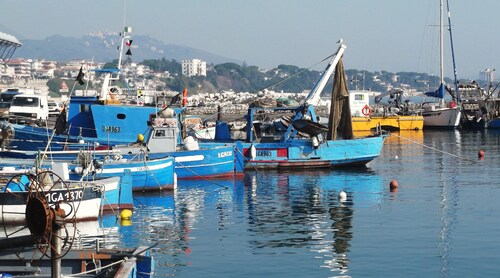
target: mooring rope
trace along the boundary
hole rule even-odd
[[[257,172],[260,172],[258,168],[256,168],[254,164],[253,165],[252,160],[248,159],[240,149],[236,148],[235,149],[236,151],[241,154],[244,159],[245,162],[249,163],[252,168]],[[245,167],[244,164],[243,167]]]
[[[477,161],[468,158],[448,152],[438,149],[434,147],[423,144],[405,137],[391,133],[391,135],[393,135],[397,137],[408,141],[415,144],[441,153],[454,157],[467,161],[475,163],[477,163]]]
[[[201,179],[202,179],[220,187],[222,187],[224,189],[228,189],[228,187],[217,183],[201,175],[200,175],[194,171],[190,169],[186,166],[184,165],[180,162],[174,162],[177,163],[181,166],[185,168],[185,169],[189,171]],[[175,165],[174,168],[175,170]]]
[[[149,172],[153,178],[156,182],[159,188],[160,193],[162,190],[163,192],[162,184],[160,184],[160,183],[156,177],[154,173],[150,168],[147,162],[147,158],[145,153],[144,150],[141,149],[141,152],[144,153],[143,160],[144,163],[146,168],[146,175]],[[172,167],[176,168],[175,167],[174,164]],[[142,188],[145,188],[145,184],[144,187]]]
[[[77,273],[66,275],[66,277],[74,277],[92,273],[98,273],[98,271],[102,271],[106,269],[122,263],[127,261],[127,258],[114,262],[102,267],[98,267],[94,269],[88,271]]]

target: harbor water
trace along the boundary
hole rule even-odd
[[[425,131],[393,133],[387,140],[381,156],[362,169],[344,169],[297,171],[263,171],[247,172],[243,178],[227,180],[197,181],[180,181],[175,192],[135,195],[135,210],[130,222],[118,224],[112,214],[103,219],[101,224],[108,235],[104,245],[132,247],[139,245],[152,246],[152,254],[155,259],[155,277],[430,277],[497,276],[500,271],[500,201],[500,154],[499,149],[500,133],[489,130],[480,132],[442,131]],[[388,185],[392,179],[398,180],[399,188],[391,191]],[[478,150],[485,150],[484,160],[478,158]],[[345,200],[338,196],[341,191],[348,193]]]

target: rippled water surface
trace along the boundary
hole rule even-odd
[[[422,277],[487,277],[497,276],[500,271],[500,159],[499,148],[500,134],[492,131],[480,132],[419,132],[394,133],[386,142],[381,156],[369,164],[366,169],[277,172],[248,172],[243,179],[203,182],[179,182],[178,190],[170,193],[135,196],[136,207],[131,225],[112,228],[110,244],[130,246],[158,244],[152,248],[156,263],[156,277]],[[399,190],[391,192],[388,185],[393,178],[399,182]],[[104,219],[104,226],[114,226],[113,216]],[[479,160],[477,154],[481,148],[486,154],[484,160]],[[339,200],[339,191],[348,193],[345,201]]]
[[[177,192],[162,195],[136,196],[137,207],[130,227],[120,227],[120,233],[127,245],[160,243],[155,247],[156,276],[197,277],[223,276],[228,277],[333,277],[337,276],[364,277],[397,277],[496,276],[500,270],[499,260],[500,236],[500,185],[499,134],[495,132],[395,132],[386,142],[382,156],[370,163],[366,169],[352,170],[273,172],[249,172],[242,179],[210,182],[180,182]],[[389,181],[396,179],[400,187],[394,192],[389,191]],[[339,193],[343,189],[347,194],[347,200],[339,201]],[[479,160],[477,154],[481,148],[486,152],[484,160]]]

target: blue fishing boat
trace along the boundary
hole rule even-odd
[[[365,165],[380,155],[386,135],[381,133],[376,133],[370,136],[361,138],[354,138],[345,75],[341,58],[346,46],[341,44],[336,53],[332,55],[328,64],[322,75],[304,101],[298,107],[249,107],[247,116],[246,141],[231,141],[236,143],[237,153],[244,158],[239,160],[244,162],[243,168],[248,169],[318,168]],[[265,114],[275,117],[287,113],[291,113],[291,120],[283,134],[276,135],[260,134],[255,125],[256,114],[260,117]],[[335,70],[329,121],[329,127],[321,125],[315,112],[315,107],[318,103],[322,91]],[[216,131],[216,138],[226,142],[231,139],[226,124],[218,122],[216,126],[221,131]]]
[[[54,157],[66,156],[70,151],[77,152],[82,148],[90,145],[97,148],[121,150],[123,157],[127,159],[145,150],[145,145],[138,148],[130,148],[130,144],[137,143],[138,136],[143,137],[169,140],[168,147],[160,146],[152,148],[148,145],[148,158],[170,156],[175,158],[175,172],[178,179],[198,179],[224,177],[232,175],[241,168],[235,168],[234,144],[215,144],[207,148],[201,147],[194,149],[185,147],[192,142],[185,143],[192,138],[180,136],[182,128],[179,118],[185,107],[170,107],[166,109],[160,109],[155,106],[144,106],[136,104],[124,103],[118,99],[126,95],[119,87],[115,86],[113,82],[119,79],[121,62],[118,62],[118,69],[104,69],[98,71],[104,79],[99,95],[71,96],[67,110],[63,109],[56,122],[56,129],[17,125],[4,122],[0,126],[0,146],[9,149],[0,154],[5,157],[33,157],[40,151],[50,150],[50,154]],[[148,126],[148,121],[165,114],[174,115],[168,120],[173,122],[169,131],[162,127],[157,130]],[[175,137],[161,138],[157,135],[151,136],[153,130],[158,134],[162,132],[176,132]],[[122,40],[127,36],[123,34]]]
[[[126,157],[111,151],[101,152],[96,153],[89,151],[81,151],[75,154],[62,152],[54,154],[58,156],[46,160],[37,162],[42,169],[51,170],[57,167],[61,169],[59,172],[65,172],[65,179],[75,181],[79,181],[100,180],[104,178],[115,177],[122,178],[121,182],[125,184],[130,183],[130,187],[131,191],[145,191],[168,190],[173,189],[175,185],[174,170],[174,158],[169,156],[160,156],[153,158],[146,157],[145,152],[139,152],[134,155],[126,155]],[[27,173],[31,172],[34,166],[34,160],[25,153],[26,158],[16,159],[4,159],[0,164],[0,174],[4,176],[11,174]]]
[[[175,184],[174,175],[174,158],[169,156],[149,159],[144,155],[139,154],[129,159],[118,156],[113,157],[107,156],[92,159],[91,163],[77,164],[69,164],[69,178],[75,180],[96,179],[110,177],[120,177],[124,176],[126,172],[130,172],[133,191],[151,191],[172,190]]]
[[[234,145],[230,144],[217,144],[207,147],[201,147],[193,137],[187,137],[182,144],[178,144],[178,137],[180,133],[178,129],[178,122],[176,116],[162,116],[162,114],[173,115],[169,112],[167,113],[161,113],[156,117],[152,118],[150,122],[150,129],[143,143],[113,147],[113,151],[117,152],[125,157],[142,152],[147,153],[148,157],[152,159],[166,154],[174,158],[175,172],[178,179],[196,179],[219,178],[230,177],[242,172],[243,170],[235,161],[235,154]]]

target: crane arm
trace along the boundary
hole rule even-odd
[[[332,56],[329,62],[320,78],[316,83],[304,101],[304,105],[317,105],[319,102],[320,95],[327,83],[329,78],[333,73],[337,64],[342,56],[346,48],[345,44],[341,43],[336,53],[332,55]]]

